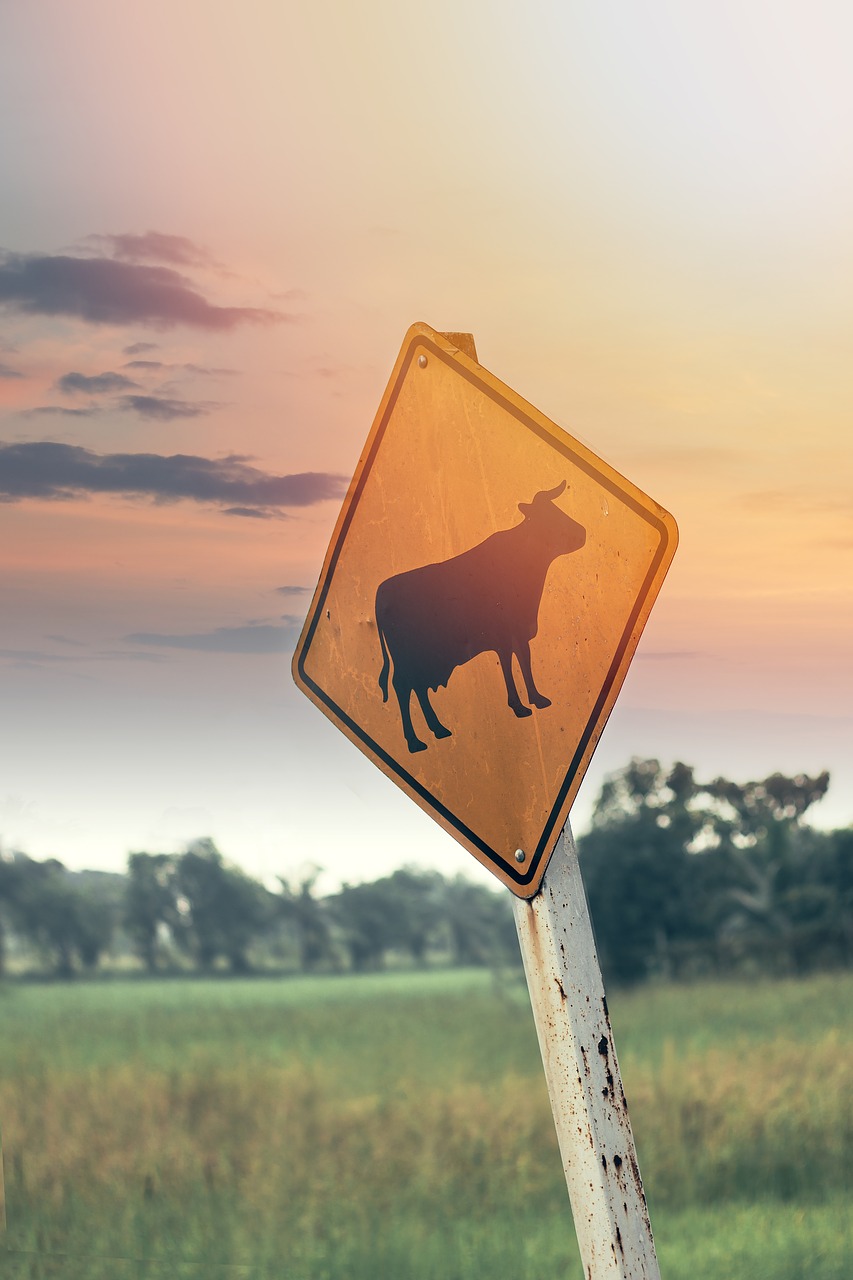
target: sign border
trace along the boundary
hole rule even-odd
[[[294,681],[374,762],[519,897],[530,898],[537,892],[549,858],[557,842],[586,769],[618,695],[653,604],[677,548],[678,532],[674,518],[623,476],[428,325],[419,322],[409,328],[345,498],[325,558],[321,574],[291,663]],[[307,673],[304,665],[345,539],[407,373],[418,353],[431,355],[454,367],[463,377],[644,519],[659,534],[659,543],[618,644],[617,649],[537,845],[524,867],[493,849],[365,732]]]

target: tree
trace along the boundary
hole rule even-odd
[[[5,976],[6,968],[7,934],[10,928],[15,908],[16,892],[18,884],[18,870],[14,854],[6,854],[0,847],[0,980]]]
[[[46,959],[58,977],[69,978],[75,973],[75,960],[92,969],[110,944],[115,924],[115,914],[112,903],[94,895],[81,877],[68,872],[59,860],[51,859],[39,862],[19,854],[15,856],[14,893],[12,900],[12,912],[15,926]]]
[[[272,897],[265,888],[237,867],[226,864],[212,840],[206,838],[194,842],[176,860],[174,882],[176,893],[176,904],[186,923],[178,933],[178,940],[203,969],[210,969],[220,956],[227,960],[233,972],[242,973],[249,970],[248,951],[251,942],[269,927],[273,917]]]
[[[830,904],[823,922],[823,943],[828,948],[832,963],[850,966],[853,962],[853,826],[827,834],[820,848],[819,856],[820,872],[819,884],[830,894]]]
[[[405,867],[372,882],[355,885],[344,885],[340,892],[328,900],[330,912],[337,925],[354,970],[383,967],[387,951],[408,952],[415,964],[425,965],[429,947],[437,942],[446,927],[448,905],[446,881],[439,873],[412,867]]]
[[[127,878],[120,874],[102,871],[84,870],[77,872],[64,872],[71,884],[76,903],[76,921],[77,929],[74,949],[83,967],[90,970],[98,965],[103,955],[111,950],[117,926],[121,923]]]
[[[315,896],[314,889],[322,869],[315,866],[308,869],[294,882],[279,876],[280,892],[278,899],[278,912],[280,919],[291,926],[296,936],[300,967],[303,971],[310,972],[334,958],[329,917],[325,903]]]
[[[517,960],[519,955],[511,903],[506,893],[490,889],[460,874],[445,883],[444,913],[454,963],[461,966],[478,965],[495,966],[507,959]]]
[[[124,920],[134,948],[149,972],[155,972],[158,962],[163,931],[169,931],[174,937],[181,924],[176,898],[175,855],[134,852],[129,855]]]
[[[635,760],[605,780],[594,809],[591,831],[579,841],[581,861],[602,967],[608,977],[627,984],[657,972],[667,977],[682,970],[696,952],[698,943],[714,937],[717,920],[714,885],[727,875],[715,841],[706,834],[706,815],[696,801],[701,790],[690,767],[679,762],[668,772],[655,759]],[[701,863],[692,859],[691,851],[703,848],[706,856]]]
[[[765,967],[802,971],[810,967],[831,910],[831,891],[815,876],[820,864],[817,852],[820,836],[803,825],[803,818],[808,809],[826,794],[830,775],[825,772],[815,777],[803,774],[791,778],[776,772],[763,780],[739,784],[720,778],[707,785],[706,792],[716,803],[713,817],[714,829],[722,846],[727,849],[735,874],[729,894],[731,906],[727,922],[728,938],[739,941],[741,955]]]
[[[344,884],[339,892],[328,899],[329,910],[338,927],[343,945],[348,953],[352,969],[358,972],[383,967],[386,953],[399,939],[399,932],[394,915],[394,898],[388,891],[387,880],[378,880],[372,883]]]
[[[445,905],[445,882],[440,873],[405,867],[395,871],[382,882],[388,907],[393,919],[392,945],[408,951],[415,963],[420,966],[425,965],[428,948],[441,923]]]
[[[700,784],[689,766],[679,763],[666,772],[657,760],[636,760],[606,779],[597,800],[590,832],[579,841],[582,863],[603,969],[618,981],[631,982],[655,973],[667,976],[727,963],[802,967],[802,951],[825,905],[825,897],[814,882],[814,834],[801,822],[804,814],[827,790],[829,775],[787,777],[777,773],[761,781],[738,784],[723,778]]]

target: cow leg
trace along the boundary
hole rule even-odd
[[[410,714],[410,703],[412,688],[410,683],[397,675],[396,669],[392,679],[394,689],[399,703],[402,725],[409,751],[415,753],[427,749],[426,744],[416,737]]]
[[[438,740],[452,736],[451,731],[441,723],[431,705],[429,698],[429,688],[422,689],[415,689],[415,694],[421,707],[424,717],[428,727]]]
[[[517,648],[516,654],[525,684],[529,701],[537,708],[545,708],[551,705],[551,700],[539,693],[534,682],[531,668],[530,643],[526,641]]]
[[[518,718],[530,716],[532,712],[530,708],[523,705],[520,700],[516,686],[512,666],[512,650],[506,651],[498,651],[498,656],[507,691],[508,704]]]

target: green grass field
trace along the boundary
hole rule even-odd
[[[0,1101],[8,1222],[3,1274],[15,1280],[228,1276],[323,1280],[399,1277],[403,1280],[524,1280],[582,1276],[530,1013],[523,987],[476,970],[247,981],[129,981],[0,987]],[[840,1280],[853,1274],[853,1069],[853,976],[830,976],[795,982],[657,987],[612,995],[611,1013],[664,1279]]]

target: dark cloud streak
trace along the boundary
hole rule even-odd
[[[269,324],[290,318],[268,309],[216,305],[208,301],[187,278],[171,268],[147,266],[105,258],[80,258],[67,255],[7,254],[0,254],[0,301],[24,314],[74,317],[96,324],[145,324],[162,329],[186,325],[214,331],[228,331],[243,323]]]
[[[209,252],[186,237],[149,230],[144,233],[126,233],[90,236],[90,241],[108,246],[115,258],[135,263],[151,261],[168,263],[177,266],[215,268],[220,265]]]
[[[90,494],[117,494],[149,497],[157,502],[185,500],[221,506],[250,508],[278,512],[281,508],[310,506],[328,499],[340,499],[346,491],[347,479],[340,475],[310,472],[285,475],[268,474],[235,455],[220,459],[178,454],[172,456],[147,453],[101,455],[82,447],[49,441],[0,444],[0,501],[12,502],[27,499],[67,500]]]
[[[56,383],[57,389],[68,394],[86,394],[95,395],[121,391],[137,387],[137,383],[125,375],[113,372],[107,372],[97,375],[85,375],[76,371],[72,371],[59,378]]]
[[[300,619],[288,618],[285,626],[265,625],[253,625],[219,628],[209,632],[185,634],[134,633],[125,637],[125,642],[131,644],[217,653],[248,654],[274,654],[278,655],[292,651],[301,626]]]
[[[123,354],[131,356],[140,355],[150,351],[159,349],[159,344],[153,342],[139,341],[126,346],[122,350]]]
[[[235,376],[239,374],[239,370],[225,367],[209,367],[201,366],[191,363],[182,363],[174,364],[156,360],[136,359],[124,363],[124,368],[139,370],[150,372],[165,370],[170,371],[181,370],[197,376]]]
[[[178,398],[171,398],[138,394],[121,396],[120,405],[123,410],[137,413],[140,417],[151,420],[166,421],[194,418],[208,414],[220,406],[213,402],[196,403]]]
[[[67,665],[76,664],[102,663],[106,661],[160,663],[165,661],[163,655],[141,651],[113,650],[97,651],[81,654],[55,653],[38,649],[0,649],[0,659],[16,667],[35,668],[59,664]]]
[[[22,411],[22,415],[26,417],[37,416],[54,416],[80,418],[88,418],[96,416],[102,412],[101,407],[93,405],[85,408],[70,408],[62,406],[44,405],[30,408]]]

